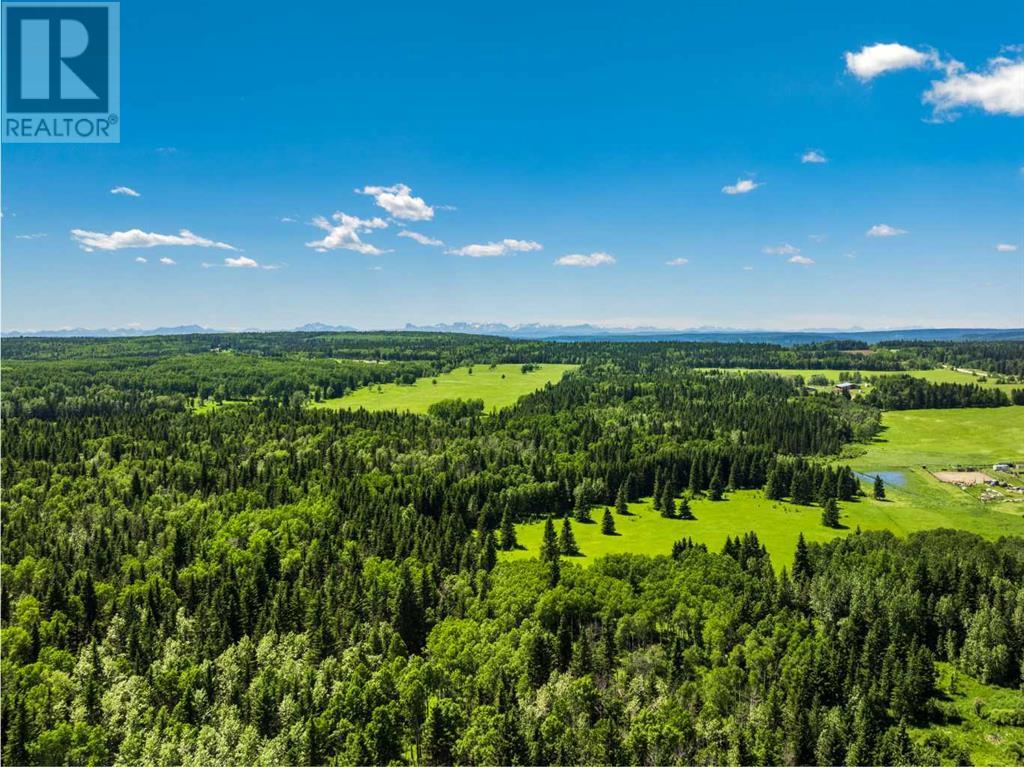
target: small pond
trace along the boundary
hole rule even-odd
[[[873,472],[855,472],[856,476],[863,481],[873,483],[876,476],[880,476],[885,484],[903,488],[906,484],[906,477],[903,472],[891,471],[875,471]]]

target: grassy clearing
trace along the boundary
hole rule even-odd
[[[881,376],[905,374],[917,378],[921,378],[933,383],[950,383],[965,384],[974,383],[986,388],[997,388],[1009,394],[1011,390],[1024,388],[1023,383],[1012,383],[996,384],[994,376],[978,375],[950,368],[937,368],[939,369],[898,371],[860,371],[861,377],[865,379],[875,376]],[[782,376],[801,376],[807,382],[812,375],[823,375],[833,385],[841,380],[847,380],[850,372],[858,370],[856,364],[857,358],[852,356],[850,369],[845,370],[777,369],[719,368],[724,372],[772,373]],[[866,383],[864,388],[870,388]]]
[[[218,408],[233,407],[249,404],[250,401],[245,399],[233,399],[223,400],[219,402],[209,399],[200,401],[196,399],[193,405],[193,412],[199,414],[204,414],[212,412]]]
[[[371,411],[396,410],[417,413],[426,413],[430,405],[445,399],[483,399],[485,411],[510,406],[523,396],[560,380],[565,373],[575,369],[576,365],[544,364],[527,373],[523,373],[519,364],[502,364],[493,366],[479,365],[469,368],[460,368],[433,378],[421,378],[411,385],[385,384],[363,388],[343,397],[326,400],[313,406],[334,409],[353,409],[364,408]]]
[[[843,529],[830,529],[821,524],[821,509],[817,506],[796,506],[788,502],[767,500],[760,490],[737,491],[718,502],[698,498],[690,503],[697,520],[664,519],[652,507],[649,499],[630,504],[628,516],[614,515],[618,535],[606,536],[601,533],[602,506],[593,510],[594,524],[571,523],[583,556],[574,560],[585,565],[605,554],[626,552],[651,555],[670,555],[673,541],[686,537],[705,544],[713,551],[720,551],[727,537],[754,531],[768,549],[776,568],[790,565],[800,532],[810,542],[822,542],[854,532],[858,526],[864,530],[889,530],[900,536],[916,531],[943,527],[966,529],[991,539],[1006,535],[1024,535],[1024,506],[1017,504],[1016,513],[1006,513],[1000,508],[1012,504],[984,504],[952,486],[942,485],[923,472],[923,477],[909,471],[905,488],[889,488],[886,502],[867,498],[840,504]],[[518,550],[503,554],[509,558],[533,558],[538,555],[543,529],[542,521],[517,525]]]
[[[927,465],[931,468],[960,465],[983,465],[1005,460],[1024,460],[1024,407],[1013,406],[1000,408],[933,409],[884,412],[882,419],[883,430],[862,454],[848,462],[855,470],[864,471]]]
[[[761,491],[737,491],[719,503],[697,498],[691,505],[697,520],[689,521],[663,519],[646,500],[629,505],[631,516],[614,516],[619,536],[602,536],[599,522],[604,508],[594,509],[595,524],[572,524],[584,556],[578,560],[583,565],[604,554],[626,552],[654,555],[669,554],[673,542],[687,536],[719,551],[727,538],[753,530],[767,547],[777,568],[791,562],[799,532],[809,541],[826,541],[854,530],[889,530],[900,536],[916,531],[946,527],[967,530],[991,539],[1006,535],[1024,535],[1024,503],[999,502],[983,503],[972,493],[935,480],[921,464],[934,468],[959,463],[990,464],[997,460],[1024,458],[1024,407],[1005,408],[908,411],[884,413],[885,432],[860,454],[846,462],[863,474],[892,471],[903,475],[904,486],[889,485],[885,502],[866,497],[840,505],[843,530],[834,530],[820,525],[821,508],[766,500]],[[512,558],[537,557],[543,524],[535,521],[516,527],[521,549],[503,555]],[[867,494],[872,490],[866,481],[862,487]]]
[[[983,684],[961,673],[956,673],[956,684],[952,684],[954,673],[953,666],[947,663],[939,663],[938,697],[942,708],[953,715],[951,724],[932,724],[927,727],[910,729],[911,736],[917,741],[938,735],[960,746],[969,753],[973,764],[983,765],[998,764],[1020,764],[1020,755],[1024,753],[1024,727],[994,725],[990,719],[992,712],[998,709],[1024,711],[1024,691]],[[982,702],[979,711],[975,705],[976,700]]]

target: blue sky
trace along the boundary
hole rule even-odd
[[[249,3],[121,3],[121,143],[116,145],[6,145],[2,156],[3,325],[5,329],[151,326],[196,323],[219,328],[286,328],[314,321],[373,328],[452,321],[770,328],[1024,325],[1024,118],[1024,5],[998,2],[972,14],[960,4],[750,5],[657,3],[358,4],[310,1],[254,11]]]

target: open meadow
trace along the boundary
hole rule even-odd
[[[614,515],[618,536],[602,535],[600,521],[604,507],[593,509],[594,524],[571,523],[583,556],[575,560],[585,565],[603,554],[626,552],[653,555],[670,554],[673,541],[688,537],[718,552],[726,539],[753,530],[767,547],[777,568],[791,563],[799,532],[809,541],[824,541],[857,530],[889,530],[901,537],[915,531],[939,528],[963,529],[993,540],[1005,535],[1024,535],[1024,502],[981,502],[975,494],[935,479],[922,465],[936,468],[954,465],[990,464],[1000,460],[1024,459],[1024,407],[886,412],[883,417],[884,432],[867,447],[855,446],[860,454],[844,462],[862,475],[863,498],[840,503],[842,530],[821,525],[821,508],[767,500],[761,490],[744,490],[728,493],[723,501],[714,502],[701,497],[690,502],[696,520],[665,519],[652,508],[649,498],[629,505],[629,516]],[[521,549],[503,555],[512,558],[537,557],[544,523],[530,522],[516,527]],[[872,499],[869,477],[877,473],[891,477],[884,502]]]
[[[1014,389],[1024,389],[1024,383],[996,383],[997,377],[976,374],[950,368],[935,368],[931,369],[896,371],[882,371],[860,370],[860,376],[864,381],[874,376],[907,375],[934,383],[976,384],[983,387],[999,389],[1008,394]],[[857,357],[851,357],[851,367],[843,370],[833,369],[797,369],[775,368],[764,369],[742,368],[714,368],[724,372],[745,373],[770,373],[786,377],[801,376],[807,384],[812,376],[824,376],[832,386],[841,381],[849,380],[850,373],[859,370],[856,365]],[[865,384],[865,388],[869,388],[870,384]]]
[[[365,387],[342,397],[325,400],[312,406],[338,410],[364,408],[371,411],[395,410],[423,414],[434,403],[448,399],[483,399],[485,412],[510,406],[523,396],[560,380],[564,374],[578,366],[565,364],[542,364],[524,373],[520,364],[498,364],[458,368],[431,378],[422,378],[411,384],[384,384]]]

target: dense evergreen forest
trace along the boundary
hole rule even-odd
[[[957,742],[937,734],[911,737],[911,730],[956,716],[935,691],[939,663],[986,684],[1018,689],[1024,680],[1024,537],[986,541],[969,533],[940,530],[900,539],[886,533],[859,533],[825,544],[799,544],[795,559],[777,570],[756,536],[740,529],[721,552],[682,540],[665,542],[663,556],[615,555],[583,568],[562,555],[554,534],[564,517],[648,496],[675,514],[677,500],[761,487],[768,497],[828,505],[863,492],[851,470],[832,460],[847,444],[873,438],[883,409],[1011,405],[1003,392],[888,375],[854,399],[755,369],[894,371],[963,364],[1011,378],[1024,374],[1024,343],[915,343],[893,348],[832,343],[786,348],[762,344],[551,342],[419,333],[258,333],[126,339],[6,339],[3,346],[2,751],[4,764],[739,764],[966,764],[970,757]],[[425,415],[318,409],[308,404],[378,383],[406,383],[468,364],[572,362],[580,368],[501,411],[486,414],[480,400],[445,401]],[[501,561],[501,550],[515,547],[515,523],[530,519],[550,520],[552,535],[538,561]],[[754,368],[743,375],[703,368]],[[999,713],[1010,726],[1024,711]]]

